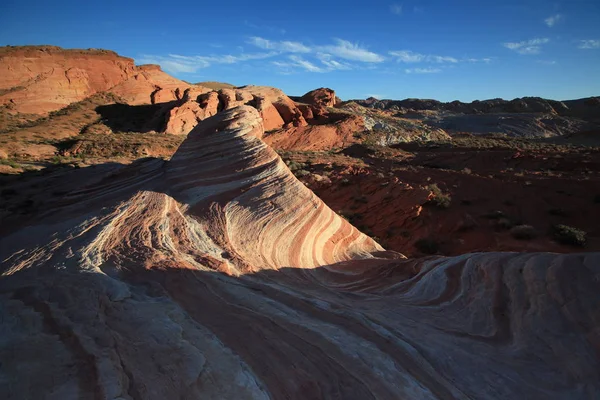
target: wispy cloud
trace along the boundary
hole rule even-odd
[[[478,63],[480,62],[485,63],[489,63],[493,60],[492,59],[491,57],[488,57],[484,58],[468,58],[463,61],[466,61],[472,63]]]
[[[347,70],[352,69],[352,66],[346,63],[340,62],[334,59],[333,58],[330,54],[324,53],[317,53],[316,57],[328,68],[331,70]]]
[[[318,64],[295,54],[287,56],[287,61],[272,61],[271,64],[279,68],[279,72],[285,74],[290,74],[300,70],[307,72],[324,73],[339,70],[347,70],[352,68],[351,66],[345,63],[334,60],[330,54],[320,53],[316,55],[320,63]]]
[[[361,46],[346,40],[338,39],[334,39],[334,44],[319,46],[312,46],[306,45],[300,42],[282,41],[274,41],[258,37],[251,37],[248,43],[263,49],[292,53],[323,53],[332,55],[343,59],[371,63],[376,63],[384,61],[384,57]]]
[[[596,49],[600,48],[600,40],[580,40],[579,43],[578,48],[581,49]]]
[[[290,59],[295,65],[300,67],[310,72],[325,72],[324,68],[319,67],[308,61],[300,57],[300,56],[293,55],[289,57]]]
[[[538,63],[545,65],[555,65],[558,63],[554,60],[537,60]]]
[[[421,54],[406,50],[402,50],[400,51],[391,51],[387,53],[391,56],[395,57],[398,62],[411,63],[457,63],[458,59],[449,56],[429,55]]]
[[[403,9],[401,4],[399,4],[395,3],[395,4],[390,5],[390,10],[393,14],[400,15],[402,14]]]
[[[438,68],[414,68],[410,69],[405,69],[406,74],[427,74],[440,73],[442,70]]]
[[[222,55],[200,56],[186,56],[174,54],[170,54],[166,56],[148,55],[142,55],[135,60],[140,64],[159,64],[165,71],[173,73],[194,73],[203,68],[206,68],[214,64],[233,64],[245,61],[263,59],[275,56],[278,53],[272,52],[267,53],[244,53],[237,55]]]
[[[384,61],[384,57],[358,45],[342,39],[334,39],[335,45],[322,46],[317,48],[319,50],[336,56],[344,59],[370,63],[376,63]]]
[[[561,14],[557,14],[544,19],[544,23],[549,27],[553,27],[555,25],[563,18]]]
[[[307,53],[311,52],[311,49],[299,42],[287,41],[273,41],[259,37],[251,37],[248,42],[248,43],[260,48],[269,50],[273,50],[282,52],[301,53]]]
[[[547,38],[536,38],[527,41],[517,42],[511,42],[503,43],[503,46],[520,54],[526,55],[539,54],[541,50],[541,45],[548,43],[550,40]]]

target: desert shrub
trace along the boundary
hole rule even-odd
[[[451,202],[451,198],[448,194],[444,194],[441,190],[437,185],[438,184],[432,183],[434,184],[426,185],[426,189],[430,190],[433,194],[433,196],[429,202],[440,208],[445,208],[443,209],[449,208]]]
[[[53,164],[61,164],[63,161],[64,157],[58,155],[54,155],[50,160]]]
[[[436,254],[439,250],[439,244],[436,240],[429,238],[424,238],[417,240],[414,245],[421,253],[428,254]]]
[[[302,163],[294,161],[287,161],[286,163],[288,167],[292,172],[298,170],[300,170],[306,166],[304,163]]]
[[[298,170],[297,169],[294,173],[295,176],[299,177],[303,177],[311,174],[310,173],[310,172],[306,170],[302,169]]]
[[[469,168],[466,168],[466,167],[461,171],[466,174],[471,174],[472,172],[473,171]]]
[[[532,226],[528,225],[518,225],[511,228],[510,231],[511,236],[519,240],[529,240],[535,238],[536,234],[536,231]]]
[[[340,183],[344,186],[347,186],[351,184],[349,183],[351,183],[349,179],[345,178],[341,179]]]
[[[16,169],[20,167],[20,165],[16,162],[14,160],[8,159],[0,159],[0,165],[5,165],[9,166],[14,169]]]
[[[565,225],[559,224],[555,225],[551,228],[551,232],[553,239],[562,244],[568,245],[579,246],[584,246],[586,242],[586,232],[576,228]]]

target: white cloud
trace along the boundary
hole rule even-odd
[[[544,22],[548,27],[552,27],[562,19],[562,15],[560,14],[556,14],[545,19]]]
[[[300,57],[300,56],[293,55],[289,57],[292,62],[297,66],[302,68],[309,72],[325,72],[324,68],[319,67],[308,61]]]
[[[537,60],[538,63],[546,65],[553,65],[557,64],[557,62],[553,60]]]
[[[194,73],[203,68],[206,68],[214,64],[233,64],[251,60],[263,59],[275,56],[278,53],[271,52],[267,53],[243,53],[239,55],[222,55],[200,56],[185,56],[174,54],[170,54],[166,56],[148,55],[142,55],[135,60],[139,64],[159,64],[165,71],[173,73]]]
[[[480,58],[482,59],[474,58],[469,58],[464,61],[466,61],[472,63],[479,63],[477,62],[490,63],[492,60],[492,58],[488,57],[484,58]]]
[[[428,60],[432,60],[432,62],[439,63],[457,63],[458,61],[455,57],[442,56],[431,55],[426,57],[428,57]]]
[[[384,61],[384,57],[376,53],[370,51],[358,45],[342,39],[334,39],[335,44],[322,46],[307,46],[300,42],[282,41],[273,41],[259,37],[251,37],[248,42],[253,45],[265,49],[290,53],[324,53],[348,60],[361,61],[361,62],[374,63]]]
[[[309,72],[323,73],[338,70],[347,70],[352,68],[350,65],[334,60],[330,54],[320,53],[316,56],[322,64],[321,66],[316,64],[297,55],[288,55],[288,61],[273,61],[272,64],[279,68],[279,73],[289,74],[294,72],[295,70],[300,69]]]
[[[579,43],[580,43],[578,47],[580,49],[596,49],[600,48],[600,40],[580,40]]]
[[[324,53],[317,53],[316,57],[325,65],[331,70],[348,70],[353,68],[348,64],[334,60],[330,54]]]
[[[395,4],[397,3],[390,5],[390,10],[393,14],[400,15],[402,14],[402,5],[400,4]]]
[[[440,73],[442,70],[438,68],[414,68],[410,69],[405,69],[406,74],[425,74]]]
[[[258,47],[264,49],[279,51],[283,52],[300,53],[306,53],[311,52],[311,49],[299,42],[287,41],[272,41],[259,37],[251,37],[248,42],[248,43]]]
[[[423,61],[425,56],[421,54],[416,53],[409,51],[401,50],[403,51],[391,51],[387,53],[392,56],[397,58],[397,61],[401,62],[410,63],[418,63]]]
[[[398,62],[411,63],[419,63],[423,62],[432,63],[457,63],[458,61],[456,58],[448,56],[428,55],[421,54],[406,50],[399,51],[391,51],[387,53],[396,59]]]
[[[334,39],[336,45],[321,46],[316,49],[344,59],[364,62],[375,63],[384,61],[384,57],[359,46],[358,44],[354,44],[348,41],[340,39]]]
[[[511,42],[503,43],[503,46],[520,54],[526,55],[539,54],[541,50],[541,45],[548,43],[550,40],[547,38],[536,38],[527,41],[517,42]]]

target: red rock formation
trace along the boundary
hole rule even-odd
[[[111,51],[101,50],[81,50],[63,49],[53,46],[27,46],[23,47],[0,47],[0,104],[16,112],[36,114],[42,114],[59,109],[74,102],[80,101],[96,93],[109,91],[119,96],[129,104],[134,105],[163,103],[181,99],[185,90],[192,86],[163,72],[158,65],[134,66],[133,59],[122,57]]]
[[[195,127],[170,161],[144,160],[112,174],[103,181],[70,194],[31,223],[24,223],[1,238],[0,316],[2,325],[0,389],[5,398],[42,398],[51,393],[62,398],[352,398],[487,398],[595,398],[600,394],[599,325],[598,319],[600,254],[558,254],[478,253],[453,258],[433,257],[409,260],[396,253],[388,252],[337,215],[292,175],[276,153],[260,139],[263,135],[262,120],[256,109],[245,106],[225,111]]]
[[[291,127],[273,132],[265,137],[265,142],[276,149],[287,150],[309,150],[318,151],[344,147],[360,141],[355,136],[356,132],[361,132],[365,130],[364,119],[360,116],[348,114],[341,116],[339,120],[326,124],[312,125],[297,127]]]
[[[326,88],[320,88],[311,91],[302,96],[299,100],[300,102],[315,106],[322,107],[333,107],[339,102],[339,98],[336,97],[335,93],[332,89]]]
[[[133,76],[136,70],[132,59],[122,57],[111,51],[101,50],[68,50],[53,46],[27,46],[23,47],[0,47],[0,105],[8,106],[16,112],[42,114],[59,109],[71,103],[79,101],[95,93],[107,90]]]
[[[170,134],[187,134],[201,121],[216,114],[219,110],[220,104],[219,93],[215,92],[210,92],[198,95],[196,100],[190,100],[190,97],[196,97],[197,91],[189,88],[184,96],[184,102],[179,106],[172,108],[168,113],[165,129],[165,133]]]
[[[184,102],[180,105],[171,110],[167,118],[165,132],[171,134],[186,134],[200,121],[222,110],[227,110],[242,105],[252,105],[259,111],[264,121],[265,130],[269,131],[285,127],[300,127],[308,125],[305,118],[294,102],[281,91],[275,88],[255,86],[247,86],[242,88],[232,89],[221,89],[209,95],[205,94],[198,96],[190,95],[184,96]],[[210,112],[204,112],[207,108]]]
[[[192,87],[192,86],[163,72],[158,65],[144,65],[137,67],[136,72],[131,78],[110,89],[110,91],[125,100],[128,104],[133,105],[164,103],[182,99],[186,90]]]

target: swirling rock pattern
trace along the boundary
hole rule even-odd
[[[450,258],[409,259],[382,248],[328,208],[290,173],[276,153],[262,141],[263,127],[259,112],[245,105],[212,116],[194,129],[170,161],[141,161],[95,185],[73,192],[36,222],[2,238],[0,292],[0,393],[5,399],[42,398],[148,399],[187,398],[494,399],[516,398],[543,399],[597,398],[600,394],[600,322],[600,254],[553,254],[479,253]]]

